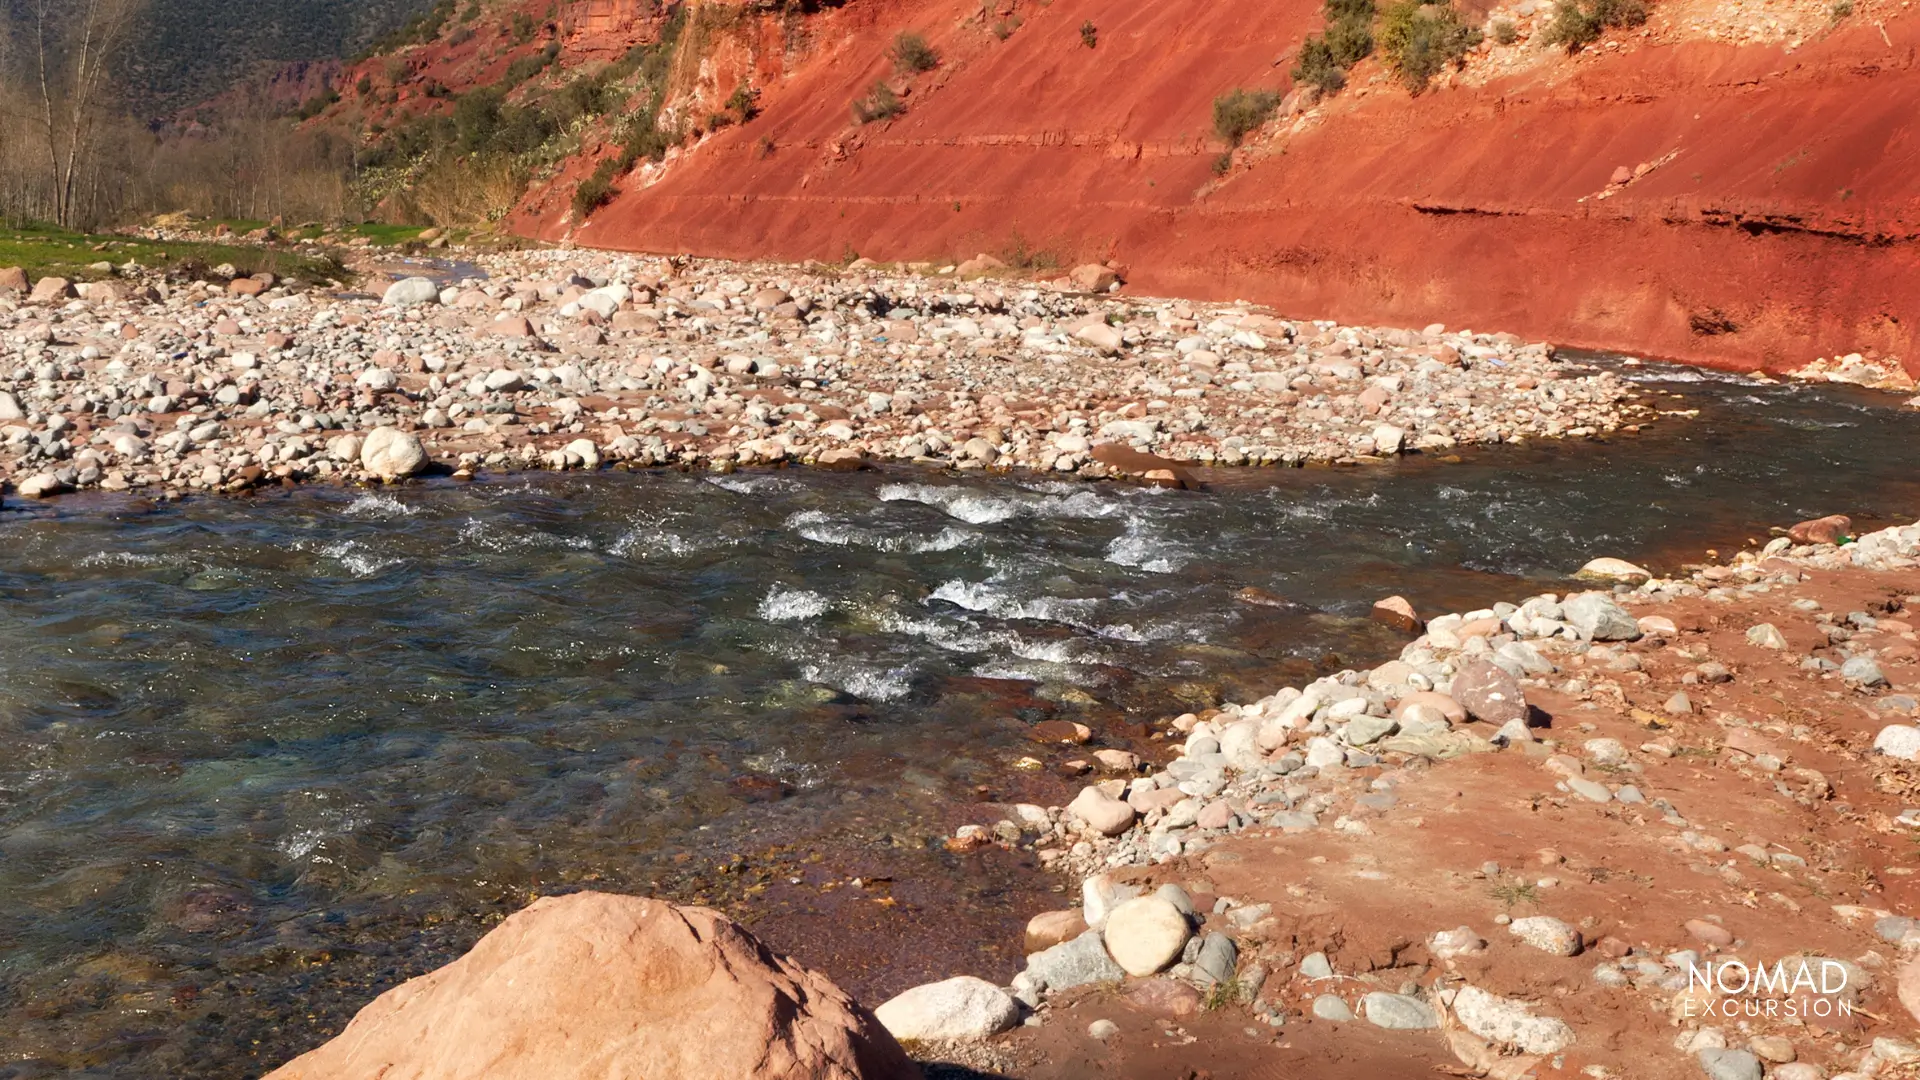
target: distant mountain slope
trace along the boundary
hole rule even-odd
[[[335,58],[352,54],[433,7],[433,0],[151,0],[128,62],[126,85],[130,107],[141,116],[163,116],[222,94],[242,80],[287,62]]]

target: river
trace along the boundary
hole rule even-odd
[[[1555,588],[1588,558],[1612,554],[1663,568],[1767,538],[1769,526],[1845,511],[1866,527],[1920,517],[1920,414],[1852,388],[1783,386],[1650,364],[1624,369],[1674,410],[1700,410],[1606,442],[1539,443],[1353,468],[1205,473],[1201,492],[911,469],[518,476],[469,484],[439,481],[374,492],[323,488],[175,502],[92,495],[0,512],[0,1054],[17,1075],[250,1076],[322,1040],[380,989],[454,957],[503,914],[542,893],[594,885],[719,904],[870,1001],[917,981],[963,971],[1005,978],[1018,966],[1018,926],[1056,887],[1027,852],[953,856],[937,842],[976,800],[1061,801],[1074,787],[1054,770],[1067,754],[1026,737],[1042,718],[1085,722],[1104,743],[1151,751],[1143,723],[1382,659],[1403,642],[1364,616],[1373,599],[1398,591],[1425,609],[1464,609]]]

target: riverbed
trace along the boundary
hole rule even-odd
[[[538,894],[589,885],[716,903],[867,1000],[958,970],[1004,978],[1018,965],[1018,926],[1055,883],[1024,852],[954,855],[939,843],[967,803],[1062,800],[1066,751],[1028,738],[1046,718],[1086,723],[1101,743],[1154,753],[1143,723],[1388,657],[1403,640],[1364,616],[1381,595],[1457,610],[1553,588],[1590,557],[1613,554],[1667,570],[1804,518],[1850,512],[1863,527],[1920,516],[1920,416],[1879,395],[1605,360],[1679,414],[1612,440],[1498,447],[1346,468],[1200,472],[1202,491],[898,467],[843,474],[799,470],[518,475],[367,490],[324,487],[172,502],[93,494],[0,513],[0,1062],[27,1061],[23,1074],[248,1076],[323,1039],[380,989],[458,955],[488,924]]]

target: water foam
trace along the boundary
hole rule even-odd
[[[345,516],[389,520],[414,516],[418,511],[402,502],[391,494],[383,492],[363,493],[341,511]]]
[[[1081,490],[1068,494],[1044,494],[1034,497],[988,494],[962,487],[921,484],[890,483],[882,486],[876,494],[884,502],[904,501],[921,503],[941,510],[952,517],[975,525],[994,524],[1020,517],[1049,518],[1102,518],[1116,515],[1123,508],[1090,490]]]
[[[784,524],[785,528],[805,538],[819,543],[845,547],[862,547],[889,553],[929,553],[953,550],[973,542],[977,535],[966,530],[949,527],[930,537],[893,530],[869,528],[836,521],[822,511],[808,510],[792,514]]]
[[[889,702],[904,698],[911,690],[912,669],[908,667],[880,668],[837,659],[802,665],[802,675],[808,681],[831,687],[868,701]]]
[[[1129,522],[1125,532],[1110,543],[1105,557],[1108,562],[1118,565],[1140,569],[1155,573],[1173,573],[1193,559],[1191,553],[1177,543],[1149,534],[1137,519]]]
[[[318,553],[339,562],[355,577],[364,579],[376,576],[384,569],[400,564],[403,560],[396,557],[382,557],[372,552],[364,543],[349,539],[326,544],[318,549]]]
[[[758,605],[757,612],[760,618],[773,622],[802,621],[818,617],[831,609],[831,601],[821,593],[775,585]]]

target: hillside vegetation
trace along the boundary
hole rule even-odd
[[[264,73],[286,62],[340,58],[357,53],[432,7],[432,0],[253,0],[244,4],[227,0],[149,0],[126,65],[126,103],[137,116],[162,117],[224,93],[245,77]]]

